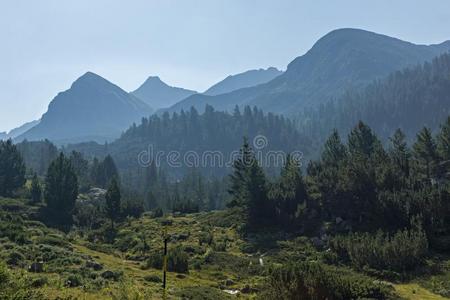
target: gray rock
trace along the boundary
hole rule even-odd
[[[99,271],[103,269],[103,265],[97,262],[93,261],[86,261],[86,267],[89,268],[90,268],[96,271]]]
[[[31,272],[38,273],[42,273],[44,268],[44,266],[43,262],[34,262],[29,266],[28,271]]]

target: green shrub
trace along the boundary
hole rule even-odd
[[[44,299],[44,296],[40,293],[33,290],[29,284],[29,279],[24,276],[16,276],[10,272],[4,264],[0,263],[0,299],[5,300],[35,300]]]
[[[9,255],[7,260],[7,264],[9,265],[18,266],[22,264],[25,260],[25,258],[23,254],[19,252],[15,251],[12,251]]]
[[[154,218],[156,218],[163,217],[164,213],[163,215],[163,210],[159,207],[158,207],[154,209],[151,216]]]
[[[48,281],[47,277],[36,277],[31,280],[31,287],[36,288],[40,288],[47,284],[48,282]]]
[[[184,273],[188,273],[189,269],[188,256],[183,250],[182,247],[177,247],[169,250],[168,256],[167,267],[168,271],[173,272]],[[146,263],[146,267],[149,268],[149,267],[157,269],[163,269],[163,253],[161,252],[151,254],[149,258]]]
[[[362,299],[366,298],[373,299],[393,299],[393,294],[392,287],[380,282],[359,274],[314,262],[309,262],[283,266],[272,270],[266,282],[264,291],[259,295],[259,299],[265,299],[270,300],[274,299],[299,300],[328,299],[333,300]]]
[[[428,251],[428,244],[426,235],[421,228],[399,231],[391,236],[380,231],[375,234],[354,234],[347,236],[340,236],[332,239],[330,243],[331,249],[335,251],[341,259],[349,262],[358,269],[368,268],[367,267],[377,270],[385,270],[397,272],[405,272],[415,269],[423,263]]]
[[[211,231],[207,231],[205,232],[201,232],[199,236],[199,245],[208,244],[206,245],[211,245],[213,243],[214,239],[213,233]]]
[[[69,275],[66,281],[66,286],[71,287],[77,287],[81,285],[82,285],[82,279],[80,275],[74,274],[70,274],[72,275]]]
[[[162,282],[161,278],[159,276],[152,274],[153,275],[148,275],[144,276],[144,280],[148,281],[149,282],[159,283]]]
[[[186,287],[181,289],[176,295],[177,296],[181,299],[192,300],[213,300],[228,299],[232,299],[230,296],[219,290],[211,287],[205,287],[198,286],[194,287]]]

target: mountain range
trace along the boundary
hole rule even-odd
[[[327,101],[331,98],[339,97],[344,91],[363,87],[375,79],[383,77],[394,71],[429,60],[438,55],[450,51],[450,41],[435,45],[418,45],[387,36],[359,29],[338,29],[327,34],[316,42],[312,48],[305,54],[294,59],[288,66],[286,71],[269,82],[252,87],[240,89],[229,93],[213,96],[197,94],[189,97],[171,107],[168,111],[175,111],[186,110],[193,106],[202,111],[207,103],[219,110],[232,110],[236,105],[241,106],[247,105],[256,106],[266,111],[287,114],[291,114],[301,111],[310,106],[316,106]]]
[[[25,139],[32,140],[48,139],[54,142],[59,143],[93,140],[99,142],[104,142],[118,137],[120,133],[134,122],[139,121],[141,117],[150,115],[153,111],[146,103],[103,78],[91,72],[88,72],[75,81],[69,89],[58,94],[50,103],[47,111],[42,117],[40,123],[17,137],[16,141]]]
[[[234,75],[230,75],[223,80],[212,86],[203,93],[203,95],[213,96],[227,93],[243,88],[250,87],[265,83],[269,81],[282,74],[283,72],[273,67],[268,67],[270,68],[264,69],[250,70],[245,72]]]
[[[266,112],[272,112],[292,116],[327,103],[332,99],[339,100],[345,91],[361,89],[377,79],[383,78],[395,71],[422,63],[450,50],[450,41],[435,45],[418,45],[387,36],[358,29],[338,29],[327,34],[316,42],[308,52],[294,59],[288,66],[285,73],[273,68],[253,70],[230,76],[201,93],[191,90],[169,86],[156,76],[149,77],[138,89],[129,93],[98,75],[89,72],[77,79],[68,90],[60,93],[49,104],[48,110],[42,117],[40,123],[30,127],[24,126],[16,137],[16,141],[48,139],[59,144],[87,141],[105,142],[116,139],[134,123],[156,111],[180,112],[194,107],[201,112],[208,103],[217,110],[231,111],[236,106],[256,106]],[[0,139],[8,136],[0,133]]]
[[[182,100],[192,95],[198,93],[195,91],[177,87],[172,87],[165,83],[157,76],[150,76],[140,87],[131,93],[133,95],[140,99],[154,109],[158,109],[165,108],[169,107]]]
[[[38,124],[39,124],[40,120],[36,120],[29,122],[25,123],[22,125],[9,131],[10,132],[1,132],[0,135],[0,140],[13,139],[14,139],[27,131]]]

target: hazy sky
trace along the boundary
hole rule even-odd
[[[29,1],[13,0],[0,0],[0,131],[9,130],[25,122],[39,118],[46,110],[48,104],[57,93],[67,89],[74,80],[88,70],[95,72],[127,90],[134,90],[150,75],[157,75],[169,84],[202,91],[212,84],[228,75],[255,68],[274,66],[284,70],[292,59],[305,53],[317,39],[333,29],[345,27],[360,28],[393,36],[416,43],[431,44],[450,39],[450,1],[379,0],[375,1],[351,0],[272,1],[252,0],[206,0],[202,1],[186,0],[172,1],[168,0],[116,1],[79,0],[73,1],[49,0]]]

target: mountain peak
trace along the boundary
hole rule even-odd
[[[265,83],[284,73],[274,67],[270,67],[266,69],[261,68],[259,69],[249,70],[242,73],[227,76],[225,79],[217,83],[204,92],[205,95],[209,95],[211,96],[228,93],[239,89],[254,86]]]
[[[164,86],[171,87],[163,81],[161,80],[159,76],[149,76],[146,80],[141,86],[145,86],[143,85],[149,86],[153,86],[157,87]]]
[[[190,90],[171,86],[162,81],[159,76],[149,76],[143,84],[137,89],[131,93],[152,107],[157,109],[169,107],[179,101],[193,94],[198,92]]]

